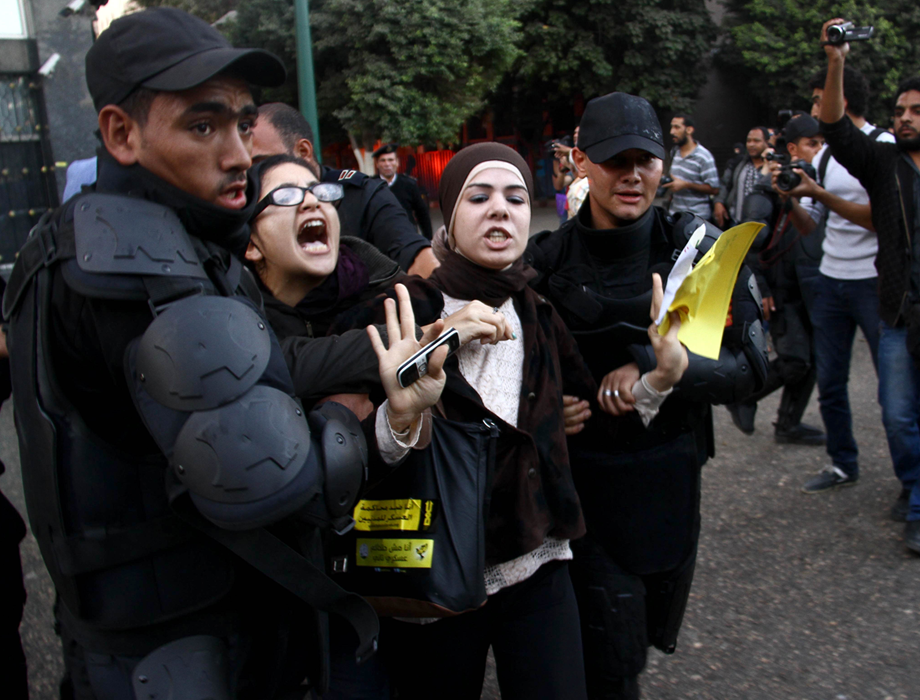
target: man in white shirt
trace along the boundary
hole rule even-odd
[[[793,200],[792,222],[805,235],[826,219],[823,251],[812,309],[820,407],[827,435],[827,449],[833,463],[801,488],[807,494],[819,493],[837,487],[855,484],[859,477],[858,450],[853,434],[847,387],[852,349],[857,326],[861,328],[868,342],[873,361],[876,366],[879,335],[877,276],[875,258],[878,248],[876,235],[872,226],[868,193],[833,157],[825,146],[813,162],[818,173],[818,183],[803,174],[802,183],[789,192],[794,197],[811,197],[808,210]],[[844,80],[846,114],[860,130],[881,141],[894,141],[892,135],[866,121],[864,116],[868,102],[868,83],[858,71],[847,67]],[[822,72],[811,78],[813,117],[819,114],[826,75]]]

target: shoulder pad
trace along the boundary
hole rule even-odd
[[[367,175],[357,170],[349,169],[339,170],[330,168],[325,170],[322,175],[321,181],[325,183],[337,183],[347,187],[363,188],[369,183],[374,186],[381,184],[385,184],[381,179],[377,184]]]
[[[230,402],[247,392],[260,378],[268,365],[271,351],[271,340],[266,324],[249,306],[232,298],[213,296],[196,296],[176,302],[153,321],[142,336],[137,351],[137,372],[147,391],[157,402],[174,410],[189,411],[212,409]]]
[[[698,253],[694,261],[694,265],[705,255],[722,233],[720,229],[696,215],[689,212],[683,212],[674,219],[672,231],[672,240],[676,249],[682,250],[699,227],[704,226],[706,230],[703,238],[698,245]]]
[[[146,200],[118,195],[92,193],[82,197],[75,206],[74,220],[76,259],[80,269],[86,272],[159,276],[181,276],[202,279],[207,278],[189,237],[175,212],[169,208]]]

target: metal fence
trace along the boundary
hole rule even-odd
[[[12,263],[16,253],[25,241],[29,231],[44,212],[58,205],[58,198],[40,81],[37,76],[0,73],[0,265]]]

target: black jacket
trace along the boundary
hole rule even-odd
[[[415,178],[402,174],[396,174],[394,183],[387,186],[406,211],[410,221],[420,227],[423,235],[430,241],[432,237],[432,228],[429,209],[427,201],[423,196]]]
[[[382,180],[376,179],[354,170],[336,170],[323,166],[321,181],[342,184],[345,191],[345,196],[338,208],[342,234],[362,238],[375,246],[383,253],[398,263],[402,269],[407,271],[420,251],[431,243],[419,234],[400,203]]]
[[[878,142],[863,133],[846,116],[834,124],[822,124],[822,130],[834,157],[859,181],[869,194],[873,224],[878,234],[878,251],[875,262],[879,277],[879,298],[880,316],[888,325],[897,326],[902,320],[903,305],[910,291],[911,268],[915,231],[916,203],[913,195],[915,174],[911,165],[904,160],[901,150],[897,144]]]
[[[590,534],[599,540],[618,566],[637,574],[672,571],[693,554],[699,526],[699,468],[715,452],[710,403],[734,402],[758,388],[766,374],[765,347],[745,347],[751,334],[762,336],[759,299],[748,291],[751,272],[744,267],[732,299],[731,321],[726,329],[718,362],[690,354],[690,366],[647,429],[634,411],[618,418],[596,410],[582,433],[570,440],[573,472]],[[525,258],[540,274],[531,284],[551,301],[579,343],[579,348],[597,382],[616,368],[635,361],[641,374],[655,368],[655,359],[647,335],[651,297],[651,272],[659,272],[665,279],[687,239],[677,235],[676,229],[690,233],[699,225],[699,217],[681,218],[679,223],[662,209],[653,207],[635,223],[623,228],[601,231],[590,228],[590,207],[583,206],[578,215],[553,232],[543,232],[531,238]]]

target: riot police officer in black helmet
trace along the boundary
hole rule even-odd
[[[664,147],[660,124],[650,104],[641,97],[614,93],[589,101],[581,121],[578,142],[572,156],[580,175],[589,179],[589,195],[577,215],[558,230],[535,235],[528,246],[529,261],[539,274],[531,283],[550,299],[572,332],[600,388],[597,410],[569,442],[572,469],[585,517],[588,535],[572,544],[574,559],[571,570],[580,610],[589,698],[635,699],[639,697],[638,676],[645,665],[648,645],[670,654],[675,648],[693,576],[700,522],[700,467],[714,452],[711,404],[737,401],[761,386],[767,369],[759,296],[751,271],[743,267],[735,287],[719,357],[715,361],[688,352],[683,372],[659,372],[647,331],[655,272],[665,277],[688,240],[699,236],[697,262],[722,232],[691,213],[672,215],[652,204],[661,177]],[[575,403],[567,407],[573,422],[586,415],[587,406]]]
[[[248,85],[278,86],[286,73],[279,59],[261,50],[235,49],[210,25],[176,9],[158,8],[121,17],[100,36],[87,55],[87,83],[97,111],[101,141],[97,185],[42,218],[21,251],[5,296],[24,487],[32,527],[55,585],[67,672],[76,698],[174,698],[178,700],[304,697],[305,680],[322,691],[326,678],[325,612],[342,614],[357,631],[359,661],[376,648],[377,621],[369,605],[330,581],[323,572],[320,530],[345,530],[368,467],[367,441],[354,415],[332,403],[305,416],[281,349],[262,313],[258,286],[241,262],[258,186],[247,177],[256,109]],[[419,433],[421,409],[435,401],[444,380],[437,367],[410,390],[395,389],[395,367],[420,347],[414,334],[392,321],[389,350],[378,349],[381,374],[391,398],[386,420],[369,419],[368,431],[408,432],[403,448]]]

